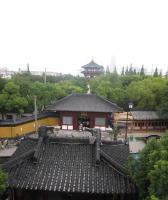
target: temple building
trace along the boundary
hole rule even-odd
[[[123,124],[123,125],[127,124],[128,128],[128,132],[130,133],[147,132],[145,133],[156,132],[165,132],[168,128],[168,117],[160,114],[158,111],[141,111],[135,110],[137,111],[131,111],[127,113],[128,112],[115,113],[114,116],[114,121],[118,123],[119,124]]]
[[[112,126],[112,122],[113,114],[116,112],[122,111],[122,109],[115,104],[105,99],[98,95],[94,94],[76,94],[74,93],[62,99],[47,107],[46,110],[47,111],[51,113],[55,113],[59,116],[61,129],[74,130],[78,130],[80,125],[81,124],[86,127],[91,128],[100,128],[100,129],[105,131],[106,129],[107,128]]]
[[[47,127],[39,127],[39,138],[34,138],[28,137],[23,140],[14,154],[9,161],[1,165],[0,167],[8,171],[9,199],[23,200],[52,200],[56,199],[61,200],[86,200],[84,199],[92,200],[96,199],[101,200],[108,200],[112,199],[116,200],[132,200],[137,199],[137,189],[135,185],[128,176],[127,171],[127,160],[129,152],[128,144],[125,144],[119,141],[107,142],[101,140],[101,131],[99,130],[95,131],[95,136],[94,133],[91,141],[88,137],[84,139],[78,138],[61,138],[48,136],[47,131]]]
[[[119,112],[122,111],[122,108],[98,95],[94,94],[78,94],[74,93],[67,96],[57,101],[53,102],[53,104],[48,106],[45,111],[37,116],[37,121],[35,121],[35,116],[24,117],[24,118],[13,120],[0,121],[0,138],[9,138],[20,137],[20,136],[35,132],[37,127],[44,126],[57,126],[64,130],[79,130],[80,126],[91,128],[99,128],[105,131],[107,127],[112,127],[113,116],[115,112]]]
[[[84,74],[84,76],[88,79],[92,78],[96,76],[104,74],[104,67],[100,65],[99,65],[92,60],[92,61],[87,64],[83,66],[82,65],[83,71],[80,73]]]
[[[131,111],[132,118],[132,122],[130,128],[132,132],[135,131],[144,131],[148,132],[153,131],[160,131],[164,132],[168,127],[168,117],[166,117],[162,115],[160,115],[160,113],[156,111]]]

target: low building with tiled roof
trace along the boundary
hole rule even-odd
[[[137,199],[137,190],[135,186],[128,176],[126,167],[129,150],[128,145],[126,144],[115,142],[109,142],[105,143],[100,140],[100,131],[97,131],[97,136],[92,142],[88,139],[72,138],[52,138],[47,136],[45,127],[40,127],[39,139],[34,139],[28,138],[22,141],[16,152],[9,161],[0,167],[4,168],[9,171],[9,187],[12,191],[12,195],[17,200],[25,199],[26,200],[32,200],[45,199],[49,200],[56,199],[81,199],[79,200],[88,199],[123,199],[121,200],[130,199]]]
[[[46,111],[59,113],[60,119],[60,124],[63,130],[64,129],[75,129],[75,130],[79,129],[79,125],[82,123],[85,126],[89,128],[102,128],[104,131],[107,127],[111,126],[113,113],[116,112],[122,111],[122,109],[114,103],[111,102],[105,99],[98,95],[94,94],[78,94],[74,93],[50,105],[46,108]]]
[[[160,113],[161,112],[155,111],[145,111],[135,110],[137,111],[132,111],[119,113],[115,113],[114,117],[114,121],[115,121],[119,124],[123,124],[126,128],[126,123],[128,126],[128,131],[129,133],[144,132],[163,132],[168,129],[168,117],[165,116]]]
[[[133,130],[146,131],[165,131],[168,127],[168,118],[162,115],[157,111],[131,111],[132,119],[132,128]]]
[[[36,116],[34,115],[26,117],[20,119],[0,121],[0,138],[11,138],[16,137],[35,132],[37,127],[44,125],[49,126],[54,126],[58,128],[72,130],[79,130],[81,126],[89,128],[100,128],[105,131],[107,127],[112,127],[113,114],[122,110],[120,107],[96,94],[76,94],[74,93],[54,102],[51,106],[50,104],[43,113],[37,115],[37,120],[35,120]]]

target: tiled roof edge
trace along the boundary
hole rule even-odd
[[[118,109],[118,111],[123,111],[123,108],[119,107],[117,104],[110,101],[97,94],[96,94],[100,99],[112,105],[117,107]]]
[[[49,137],[49,142],[51,143],[55,143],[68,144],[72,144],[70,143],[75,144],[90,144],[90,141],[88,137],[82,138],[84,137],[76,137],[72,138],[68,137],[67,138],[63,137],[59,137],[53,138],[55,137]]]
[[[73,93],[69,94],[69,95],[62,98],[54,102],[53,104],[46,106],[45,110],[51,110],[49,108],[56,105],[57,104],[69,98],[75,94]]]
[[[113,167],[124,176],[127,176],[128,172],[127,172],[126,168],[125,168],[115,161],[108,155],[102,150],[100,150],[100,154],[102,158],[103,158]]]
[[[30,150],[15,158],[12,158],[14,159],[8,161],[3,164],[0,165],[0,168],[7,170],[9,170],[19,164],[25,160],[25,159],[30,158],[34,155],[35,150],[33,149]]]
[[[12,126],[10,125],[14,126],[28,122],[34,121],[35,119],[35,115],[31,115],[33,116],[27,117],[21,118],[21,119],[6,121],[2,121],[0,122],[0,126]],[[54,115],[53,113],[45,112],[46,113],[41,113],[37,115],[37,119],[40,119],[48,117],[56,116],[54,112]]]

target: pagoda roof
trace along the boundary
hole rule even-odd
[[[2,166],[9,170],[9,186],[13,188],[20,189],[36,190],[61,192],[80,193],[105,194],[133,194],[137,192],[135,186],[127,176],[126,168],[129,151],[128,145],[115,142],[116,143],[102,143],[97,149],[97,139],[94,143],[90,144],[88,140],[73,138],[74,139],[65,138],[61,140],[58,138],[49,138],[44,140],[41,136],[40,139],[34,139],[28,138],[22,141],[15,153],[7,163]],[[97,153],[100,153],[100,162],[96,163]]]
[[[82,66],[82,68],[91,68],[104,69],[104,67],[100,65],[95,62],[94,61],[93,59],[92,61],[87,64]]]
[[[58,101],[57,101],[51,105],[50,105],[45,109],[48,111],[71,111],[88,112],[117,112],[122,111],[122,108],[121,108],[116,104],[109,101],[98,95],[94,94],[80,94],[74,93],[70,95],[69,95],[66,97]]]

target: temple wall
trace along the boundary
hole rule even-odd
[[[5,125],[0,127],[0,138],[13,138],[15,137],[24,135],[35,131],[35,121],[31,121],[16,125],[11,125],[5,126]],[[60,121],[58,117],[45,117],[47,118],[39,119],[37,121],[37,126],[44,126],[42,125],[51,126],[55,126],[60,124]]]

